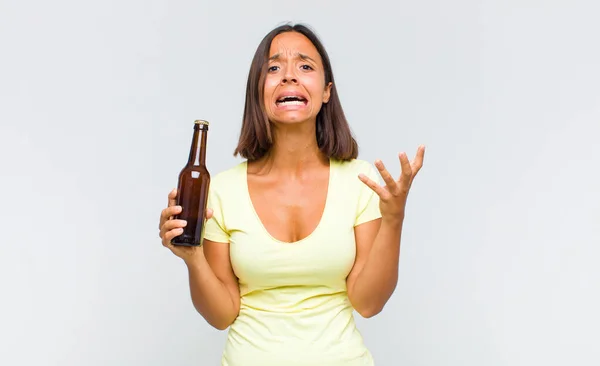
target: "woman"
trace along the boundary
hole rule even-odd
[[[402,172],[399,180],[393,180],[381,161],[374,163],[386,185],[379,186],[377,172],[369,163],[357,159],[358,149],[342,110],[327,53],[313,32],[303,25],[285,25],[275,29],[265,36],[257,50],[250,68],[242,129],[235,153],[245,158],[244,162],[214,176],[211,182],[203,246],[196,248],[173,246],[170,239],[182,233],[185,222],[171,218],[181,211],[175,204],[176,190],[170,192],[168,207],[161,213],[160,234],[163,244],[184,260],[188,268],[192,301],[198,312],[216,329],[230,328],[221,364],[230,366],[305,365],[373,365],[373,359],[355,325],[353,309],[366,318],[379,313],[394,291],[397,281],[401,231],[409,188],[423,161],[424,147],[419,147],[416,158],[410,163],[404,153],[399,155]]]

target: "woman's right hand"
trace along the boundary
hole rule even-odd
[[[183,229],[187,224],[185,220],[177,220],[172,217],[181,212],[181,206],[176,205],[177,189],[173,189],[168,195],[168,207],[162,210],[159,223],[159,235],[162,240],[162,245],[168,248],[177,256],[183,259],[187,263],[195,258],[203,250],[202,247],[173,245],[171,241],[175,237],[183,233]],[[210,219],[213,213],[211,209],[206,209],[206,220]]]

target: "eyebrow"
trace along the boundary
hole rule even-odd
[[[301,59],[303,60],[307,60],[311,61],[316,64],[316,61],[308,55],[300,53],[298,53],[297,52],[296,57]],[[270,61],[273,61],[281,59],[281,54],[277,53],[267,59]]]

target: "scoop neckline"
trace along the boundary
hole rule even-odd
[[[265,234],[273,241],[282,244],[292,246],[297,245],[309,240],[317,234],[322,226],[327,214],[328,213],[332,194],[332,184],[334,173],[335,160],[329,157],[329,171],[327,192],[325,201],[325,205],[318,223],[314,229],[305,237],[296,241],[288,242],[276,238],[269,232],[258,214],[250,196],[248,180],[248,161],[243,161],[242,168],[244,187],[244,192],[248,204],[253,214],[254,218]]]

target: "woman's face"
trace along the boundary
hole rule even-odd
[[[270,48],[267,73],[264,88],[264,103],[266,112],[271,122],[286,124],[306,122],[316,122],[316,117],[321,108],[322,104],[328,102],[330,95],[331,83],[325,85],[324,69],[321,58],[317,50],[308,38],[298,32],[286,32],[278,35],[273,39]]]

